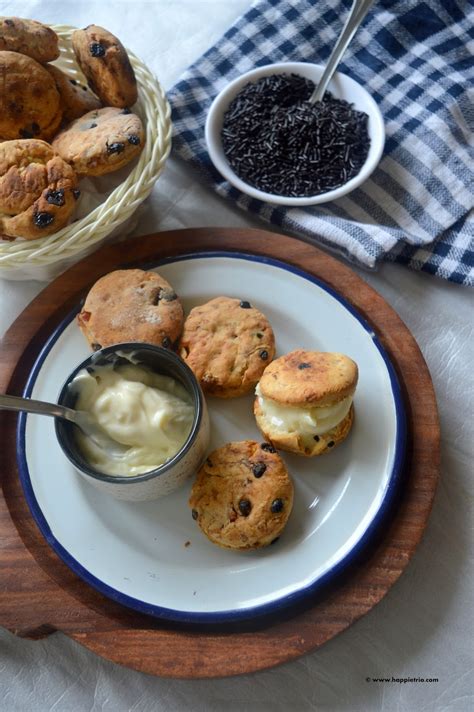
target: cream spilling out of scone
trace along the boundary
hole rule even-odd
[[[191,397],[184,387],[173,378],[153,372],[142,365],[130,363],[121,365],[106,364],[89,369],[82,369],[72,381],[70,388],[77,393],[76,408],[92,414],[100,427],[116,442],[126,446],[123,455],[111,457],[109,453],[98,446],[78,429],[76,440],[86,460],[98,471],[109,475],[136,476],[156,469],[171,459],[184,445],[190,433],[194,418],[194,408]]]
[[[265,370],[256,389],[254,412],[259,428],[267,439],[276,447],[283,450],[307,456],[319,455],[328,452],[346,438],[352,426],[354,415],[353,399],[358,379],[358,368],[356,363],[346,355],[337,353],[296,350],[273,361]]]

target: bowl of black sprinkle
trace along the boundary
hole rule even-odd
[[[324,69],[322,65],[293,62],[267,65],[248,72],[230,83],[215,99],[208,113],[205,130],[208,153],[215,167],[224,178],[248,196],[270,203],[291,206],[301,206],[329,202],[345,195],[363,183],[376,167],[382,155],[385,137],[383,118],[374,100],[363,87],[349,77],[339,72],[335,74],[322,101],[312,105],[308,101]]]

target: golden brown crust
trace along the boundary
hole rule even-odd
[[[123,342],[144,342],[166,347],[171,347],[180,336],[184,319],[182,306],[174,290],[166,280],[155,272],[148,272],[138,269],[112,271],[97,281],[88,293],[85,303],[78,317],[78,324],[92,348],[95,349]]]
[[[211,453],[198,473],[189,502],[193,517],[210,541],[222,547],[237,550],[255,549],[269,545],[281,534],[289,518],[293,503],[293,485],[282,459],[268,443],[261,444],[248,440],[229,443]]]
[[[179,353],[193,371],[207,394],[225,398],[237,397],[251,391],[255,386],[264,370],[273,358],[275,351],[275,343],[273,331],[266,317],[257,309],[245,301],[227,297],[218,297],[200,306],[193,308],[186,320],[179,348]]]
[[[106,107],[98,110],[91,111],[74,121],[56,136],[52,144],[54,148],[74,169],[78,175],[100,176],[119,169],[131,161],[142,151],[144,143],[144,132],[140,118],[133,113],[124,113],[120,108]]]
[[[60,158],[46,142],[34,139],[25,139],[0,142],[0,230],[5,236],[13,238],[20,237],[30,240],[54,233],[66,225],[75,207],[77,195],[77,178],[71,167]]]
[[[30,57],[10,51],[0,51],[0,140],[5,140],[21,138],[36,138],[50,140],[60,125],[62,114],[60,103],[60,97],[53,79],[43,66]]]
[[[135,75],[126,51],[119,39],[102,27],[91,25],[81,30],[76,30],[72,35],[72,44],[78,63],[87,79],[88,83],[92,90],[102,101],[104,105],[122,108],[133,106],[137,100],[137,87]]]
[[[101,102],[85,85],[81,85],[76,79],[69,77],[57,67],[53,65],[45,65],[45,69],[50,73],[54,80],[61,99],[61,105],[63,116],[63,121],[67,123],[81,117],[88,112],[101,108]]]
[[[309,457],[320,455],[331,451],[346,438],[350,431],[354,420],[354,406],[351,405],[350,410],[341,422],[326,433],[314,436],[313,441],[310,446],[304,441],[301,435],[295,432],[280,432],[272,428],[263,416],[258,399],[257,397],[254,402],[254,414],[259,428],[266,439],[273,444],[275,448],[301,455]]]
[[[307,406],[311,404],[321,406],[331,405],[354,393],[358,378],[358,371],[357,364],[351,359],[343,354],[300,350],[296,350],[275,360],[265,371],[259,384],[262,395],[275,401],[280,404]]]
[[[52,61],[59,57],[58,37],[54,31],[49,27],[37,21],[15,17],[0,17],[0,50],[4,50],[16,52],[30,57],[40,63]]]

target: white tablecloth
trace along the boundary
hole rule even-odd
[[[221,680],[185,681],[155,678],[119,667],[98,657],[59,633],[39,642],[23,641],[0,629],[0,708],[6,712],[29,710],[139,712],[153,711],[232,712],[267,710],[278,712],[316,710],[442,712],[472,709],[472,678],[473,646],[472,605],[473,577],[469,503],[472,496],[472,342],[473,312],[472,291],[393,264],[385,264],[376,273],[358,272],[392,305],[416,337],[430,369],[438,398],[442,430],[442,465],[441,480],[432,515],[423,542],[401,579],[371,613],[314,653],[269,671]],[[108,27],[152,68],[167,89],[187,66],[214,42],[232,21],[250,5],[250,0],[160,0],[137,2],[133,0],[56,2],[41,0],[37,2],[0,2],[0,15],[23,15],[47,22],[81,26],[94,23]],[[190,226],[256,226],[255,222],[212,194],[189,169],[171,159],[151,198],[141,210],[136,234]],[[45,286],[37,282],[0,282],[0,336],[31,299]],[[392,677],[399,678],[439,678],[435,683],[368,683],[365,678]]]

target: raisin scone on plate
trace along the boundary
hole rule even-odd
[[[256,389],[254,412],[258,426],[265,437],[277,448],[306,456],[320,455],[330,451],[347,437],[352,427],[354,416],[353,398],[358,379],[358,368],[356,363],[345,354],[336,353],[296,350],[275,360],[265,371]]]
[[[230,398],[240,396],[253,390],[264,370],[275,356],[275,341],[272,328],[265,315],[248,301],[222,296],[192,309],[186,320],[178,352],[197,377],[205,393],[223,398]]]
[[[286,525],[292,509],[294,492],[293,485],[283,461],[271,444],[246,441],[228,443],[211,453],[197,474],[189,502],[193,518],[211,542],[226,549],[245,550],[261,548],[273,543],[281,534]]]
[[[135,269],[117,270],[107,274],[98,280],[89,291],[82,309],[78,316],[78,324],[92,349],[96,350],[119,343],[132,342],[144,342],[168,348],[172,347],[180,336],[183,326],[184,315],[182,306],[175,291],[167,281],[157,273]]]

